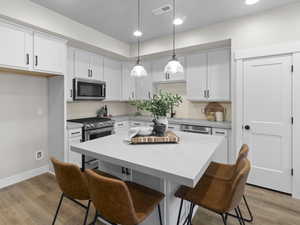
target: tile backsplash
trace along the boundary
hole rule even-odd
[[[96,111],[103,106],[107,105],[109,110],[109,114],[112,114],[114,116],[121,115],[132,114],[136,111],[135,107],[130,106],[127,102],[108,102],[86,101],[82,101],[80,102],[73,102],[67,104],[67,119],[74,119],[84,117],[91,117],[96,115]],[[160,84],[155,88],[160,89],[173,93],[176,93],[183,96],[183,102],[180,106],[175,109],[176,113],[176,117],[180,118],[203,119],[207,119],[204,113],[204,109],[208,102],[191,102],[186,99],[186,87],[185,83],[175,83],[173,84]],[[220,103],[225,109],[225,120],[231,120],[231,103],[227,102],[222,102],[224,103]],[[146,113],[142,113],[145,115],[150,115]]]

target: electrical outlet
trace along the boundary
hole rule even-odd
[[[35,155],[36,160],[42,160],[43,158],[43,152],[41,151],[37,151]]]

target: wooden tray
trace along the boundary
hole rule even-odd
[[[179,143],[180,139],[175,133],[171,131],[167,131],[165,136],[163,137],[152,136],[148,136],[142,137],[143,136],[137,137],[132,138],[130,143],[133,144],[157,144],[166,143],[164,144],[173,143]]]

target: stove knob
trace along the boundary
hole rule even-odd
[[[87,128],[90,128],[90,125],[88,124],[84,126]]]
[[[103,123],[98,123],[98,127],[99,127],[103,126]]]
[[[93,124],[89,125],[93,128],[95,128],[95,125]]]

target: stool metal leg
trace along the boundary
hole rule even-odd
[[[91,203],[91,199],[90,201],[89,199],[88,204],[85,216],[83,225],[86,225],[89,213]]]
[[[55,224],[57,217],[58,214],[61,207],[64,196],[64,193],[62,193],[60,199],[59,204],[56,211],[52,224],[53,225]]]
[[[247,222],[252,223],[254,219],[253,216],[253,215],[250,208],[245,196],[246,195],[243,195],[243,199],[247,209],[248,213],[250,217],[251,218],[244,218],[243,216],[243,220]],[[230,215],[229,216],[237,218],[237,216],[233,214],[229,213],[226,215]]]
[[[227,225],[227,220],[226,215],[222,214],[220,214],[222,218],[224,225]]]
[[[160,204],[158,204],[157,208],[158,206],[158,211],[159,217],[160,225],[163,225],[161,211]]]
[[[179,225],[180,221],[181,214],[182,210],[183,202],[185,200],[181,199],[181,201],[178,215],[177,224],[178,225]]]
[[[245,223],[239,212],[241,212],[237,209],[239,208],[236,208],[235,211],[237,218],[240,224],[241,225],[245,225]]]

